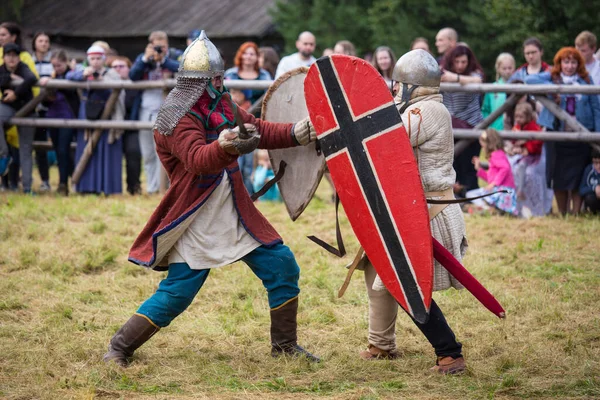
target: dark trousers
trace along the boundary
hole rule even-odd
[[[595,193],[587,194],[584,198],[584,207],[590,211],[595,214],[600,213],[600,200],[596,197]]]
[[[127,191],[131,194],[139,193],[141,187],[140,176],[142,173],[142,152],[140,149],[140,135],[138,131],[126,131],[123,135],[123,153],[125,156],[125,170],[127,173]]]
[[[433,299],[432,298],[429,319],[425,324],[421,324],[413,319],[415,324],[427,339],[433,347],[437,357],[443,357],[449,356],[456,358],[461,356],[462,347],[461,343],[457,341],[453,331],[449,326],[442,312]]]
[[[478,188],[477,174],[472,163],[472,158],[475,156],[479,156],[481,148],[479,143],[476,139],[466,147],[455,159],[453,165],[456,172],[456,179],[458,183],[464,186],[466,191],[472,190]]]
[[[44,182],[49,182],[49,165],[48,161],[47,150],[36,149],[35,154],[35,159],[38,169],[40,175],[40,179]],[[36,141],[47,141],[47,132],[46,128],[36,128],[34,139]]]
[[[59,172],[59,182],[62,184],[67,184],[69,176],[72,174],[74,167],[74,163],[71,150],[71,144],[75,133],[75,129],[65,128],[60,128],[56,129],[49,129],[49,131],[53,145],[56,154]]]
[[[478,140],[472,140],[470,144],[459,154],[455,156],[453,167],[456,172],[456,182],[464,186],[464,192],[471,190],[478,188],[477,174],[472,163],[472,158],[475,156],[479,156],[481,148]],[[455,117],[452,117],[452,127],[460,129],[472,129],[473,127],[466,122]],[[464,193],[460,193],[459,196],[464,196]]]
[[[365,282],[369,299],[369,333],[368,338],[369,344],[385,351],[396,351],[396,338],[395,329],[399,305],[395,298],[386,290],[377,290],[372,287],[377,274],[370,261],[365,267]],[[430,309],[430,315],[427,323],[420,324],[412,320],[430,343],[438,357],[451,356],[455,358],[461,356],[462,345],[456,341],[456,337],[446,321],[442,312],[432,298]]]

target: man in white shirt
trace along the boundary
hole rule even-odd
[[[594,85],[600,85],[600,62],[594,56],[597,46],[597,39],[595,35],[589,31],[583,31],[575,38],[575,46],[585,60],[587,70],[592,80]]]
[[[283,74],[291,70],[302,66],[306,66],[308,67],[313,64],[316,60],[313,55],[316,45],[316,38],[311,32],[305,31],[300,34],[296,42],[296,47],[298,52],[282,58],[276,70],[275,79],[276,79]]]

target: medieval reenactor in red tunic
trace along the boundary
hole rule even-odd
[[[227,265],[239,260],[244,261],[262,281],[267,291],[270,309],[272,355],[306,356],[310,361],[321,361],[297,344],[298,279],[300,271],[293,254],[273,227],[255,207],[243,183],[237,161],[238,155],[249,153],[256,148],[271,149],[305,145],[316,139],[315,133],[308,119],[292,124],[265,122],[234,106],[229,94],[223,86],[223,61],[217,49],[203,33],[183,53],[176,86],[166,99],[157,117],[154,134],[157,152],[170,180],[171,186],[135,242],[129,254],[129,261],[156,270],[168,270],[168,276],[161,281],[156,292],[150,297],[112,338],[104,360],[127,366],[129,356],[160,329],[165,327],[189,306],[209,275],[210,269]]]

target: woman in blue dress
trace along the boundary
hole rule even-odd
[[[77,192],[97,194],[103,193],[106,195],[122,193],[122,160],[123,156],[121,135],[123,130],[104,130],[84,172],[76,186]],[[88,49],[87,56],[89,66],[82,70],[72,71],[67,74],[67,79],[77,81],[120,81],[120,75],[115,71],[105,67],[105,52],[102,47],[95,45]],[[82,100],[77,118],[95,120],[99,119],[111,93],[110,89],[87,89],[83,91]],[[87,129],[77,131],[76,165],[79,163],[87,143],[91,138],[92,130]],[[115,106],[111,116],[112,120],[122,120],[124,115],[124,92],[122,92]]]

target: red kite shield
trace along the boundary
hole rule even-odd
[[[332,179],[349,221],[359,241],[383,282],[401,306],[417,321],[423,323],[427,321],[431,300],[433,280],[433,250],[426,201],[411,144],[389,90],[377,71],[369,63],[355,57],[335,55],[322,58],[312,65],[305,80],[305,96],[310,118],[317,132],[317,137],[331,174]]]

